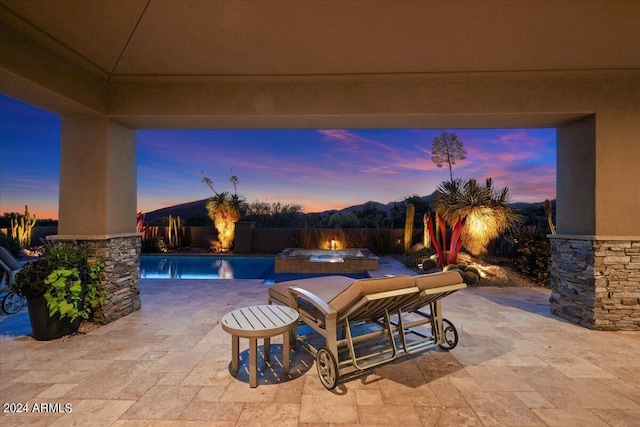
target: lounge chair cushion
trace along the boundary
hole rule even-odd
[[[463,279],[457,271],[447,271],[445,272],[440,272],[415,276],[413,278],[416,287],[419,287],[420,291],[451,285],[463,283]]]
[[[12,271],[18,271],[22,266],[8,250],[0,245],[0,258],[5,265]]]
[[[339,313],[343,312],[350,307],[364,296],[383,292],[415,287],[412,277],[402,275],[376,278],[360,279],[355,281],[343,291],[330,300],[328,304]]]
[[[269,287],[268,292],[270,298],[284,305],[289,305],[289,287],[298,287],[306,290],[317,296],[325,302],[329,302],[334,298],[341,293],[353,283],[355,279],[349,277],[336,275],[337,276],[326,276],[287,281],[278,283]]]

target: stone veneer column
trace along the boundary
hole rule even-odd
[[[54,236],[50,238],[56,242],[74,242],[88,247],[90,259],[96,259],[101,258],[105,261],[104,276],[101,284],[106,296],[105,300],[100,310],[95,313],[94,320],[103,323],[109,323],[127,315],[141,308],[139,284],[140,278],[139,266],[141,249],[141,239],[139,233],[127,235],[108,236],[104,238],[96,238],[89,236]]]
[[[551,312],[555,315],[592,329],[601,330],[640,330],[640,237],[621,238],[551,235],[552,257],[551,282],[552,293],[550,298]]]

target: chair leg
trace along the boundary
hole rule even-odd
[[[433,321],[435,329],[436,343],[441,344],[443,343],[444,335],[444,331],[442,319],[442,300],[438,300],[433,303],[431,309]]]

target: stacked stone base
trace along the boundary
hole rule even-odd
[[[102,323],[109,323],[127,315],[141,308],[139,284],[140,280],[139,268],[141,248],[141,240],[138,234],[113,237],[101,238],[87,238],[80,236],[72,239],[66,236],[54,236],[53,238],[56,242],[65,241],[73,242],[87,246],[92,259],[102,258],[105,262],[104,273],[102,284],[106,296],[103,305],[94,315],[93,320]]]
[[[601,330],[640,330],[640,240],[632,239],[628,240],[598,239],[592,236],[550,236],[552,248],[551,293],[550,301],[551,313],[565,319],[592,329]]]

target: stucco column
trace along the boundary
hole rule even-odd
[[[626,108],[613,108],[558,128],[557,235],[551,236],[552,256],[550,312],[566,319],[593,329],[612,330],[640,330],[640,168],[637,164],[640,155],[638,110]]]
[[[105,117],[73,117],[63,116],[61,127],[61,158],[59,216],[59,235],[110,235],[135,232],[137,195],[136,178],[136,139],[135,130],[127,128]]]
[[[95,317],[101,322],[110,322],[140,308],[139,287],[139,274],[140,236],[136,231],[136,205],[137,201],[136,174],[136,132],[105,117],[90,117],[62,116],[61,162],[58,235],[51,238],[57,241],[72,241],[87,245],[92,257],[101,258],[105,261],[103,288],[106,293],[105,303]]]

